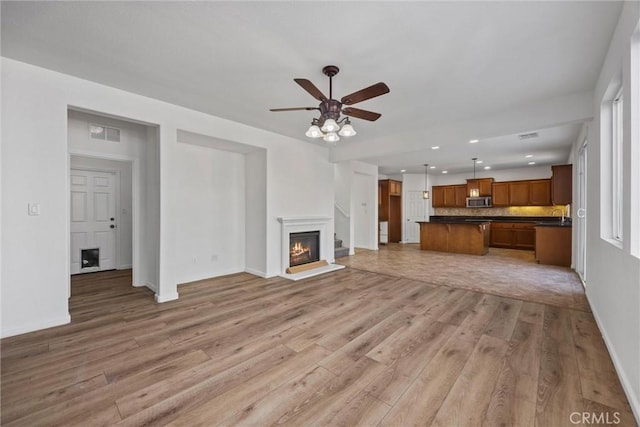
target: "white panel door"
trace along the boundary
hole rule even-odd
[[[423,191],[409,191],[406,193],[407,197],[405,205],[405,211],[407,215],[406,219],[407,221],[405,228],[405,243],[419,243],[419,225],[416,221],[425,221],[425,204],[426,202],[423,198]]]
[[[116,265],[116,208],[115,204],[116,196],[115,173],[71,169],[70,175],[70,223],[71,274],[83,273],[114,269]],[[90,255],[95,255],[94,249],[98,249],[98,257],[93,259]]]

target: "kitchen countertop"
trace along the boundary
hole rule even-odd
[[[470,225],[479,224],[487,224],[493,221],[484,219],[475,219],[469,218],[467,219],[454,218],[450,219],[443,219],[436,221],[432,221],[428,222],[424,221],[415,221],[419,224],[423,223],[427,224],[431,223],[436,224],[466,224]]]
[[[571,227],[571,221],[566,221],[562,224],[559,217],[537,216],[526,217],[520,216],[430,216],[430,221],[438,223],[457,222],[455,223],[466,222],[470,222],[474,223],[483,222],[510,222],[533,223],[538,226]]]
[[[571,227],[572,225],[571,221],[567,221],[563,222],[559,221],[541,221],[543,222],[538,222],[536,223],[536,227]]]

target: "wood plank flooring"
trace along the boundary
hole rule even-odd
[[[3,426],[109,425],[240,426],[286,425],[369,426],[571,426],[571,412],[617,413],[623,426],[636,425],[591,312],[577,309],[490,294],[350,268],[293,283],[282,278],[264,279],[243,273],[179,286],[180,300],[156,305],[149,290],[130,287],[130,271],[115,271],[72,277],[71,324],[2,340],[1,421]]]

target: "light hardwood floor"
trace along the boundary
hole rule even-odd
[[[350,268],[294,283],[281,278],[263,279],[243,273],[180,286],[180,300],[157,305],[148,290],[130,287],[129,271],[99,273],[74,277],[70,305],[72,324],[2,340],[1,420],[3,426],[106,425],[261,426],[265,425],[392,426],[428,425],[441,426],[571,426],[571,412],[606,412],[612,421],[617,412],[623,426],[636,425],[590,311],[527,300],[525,293],[517,299],[393,275],[393,267],[383,274]],[[466,258],[449,257],[446,268],[456,269]]]

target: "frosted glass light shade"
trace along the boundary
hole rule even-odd
[[[342,128],[339,133],[340,136],[348,137],[356,135],[356,132],[352,126],[353,125],[346,123]]]
[[[427,190],[423,191],[423,199],[429,199],[429,192],[430,191]]]
[[[312,138],[318,138],[323,136],[323,135],[320,129],[317,125],[311,125],[305,134],[305,136]]]
[[[321,129],[324,132],[335,132],[339,130],[340,128],[336,121],[332,119],[327,119],[324,123]]]
[[[324,141],[330,143],[334,143],[340,140],[340,139],[337,133],[333,132],[328,132],[324,137]]]
[[[479,195],[479,189],[477,188],[471,188],[470,191],[470,197],[478,197]]]

